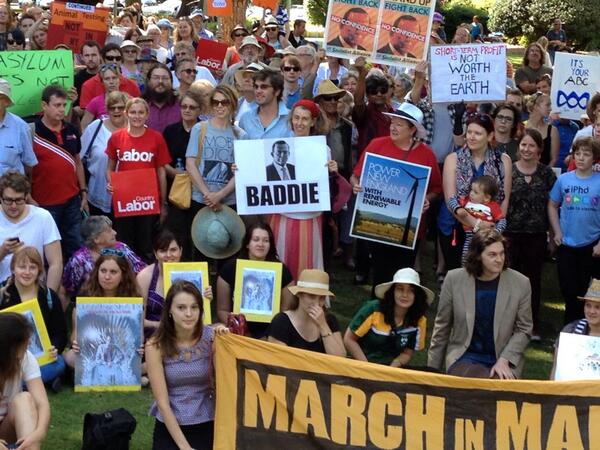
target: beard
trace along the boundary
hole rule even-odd
[[[162,104],[171,102],[174,96],[172,89],[166,89],[162,92],[158,92],[148,87],[147,86],[144,97],[150,102],[155,103]]]

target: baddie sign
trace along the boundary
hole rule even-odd
[[[160,199],[156,172],[152,169],[142,169],[122,172],[114,172],[111,178],[111,182],[114,191],[112,199],[114,215],[116,217],[126,217],[131,216],[154,215],[160,213]]]
[[[327,149],[325,136],[283,138],[260,140],[234,140],[235,161],[237,168],[235,179],[237,208],[240,215],[330,211],[329,176],[327,166]]]

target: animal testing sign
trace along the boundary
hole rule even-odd
[[[78,52],[84,42],[89,40],[93,40],[100,43],[104,43],[108,32],[108,19],[110,10],[106,8],[99,8],[89,5],[68,2],[52,1],[51,8],[52,17],[49,25],[46,49],[52,49],[61,44],[65,44],[75,52]]]
[[[466,101],[497,101],[506,99],[506,46],[502,44],[474,44],[470,45],[460,45],[438,46],[431,47],[431,70],[432,102],[437,103]]]
[[[330,210],[329,179],[327,165],[327,148],[325,136],[283,138],[263,140],[234,140],[234,151],[237,170],[235,178],[237,210],[240,215],[326,211]]]
[[[596,382],[503,381],[484,379],[469,379],[401,369],[312,352],[229,334],[216,337],[216,361],[217,397],[214,450],[284,448],[295,449],[370,449],[443,450],[487,449],[506,450],[561,449],[597,449],[600,441],[600,394]]]
[[[552,111],[559,113],[561,118],[579,120],[581,115],[585,112],[591,97],[600,87],[600,57],[585,55],[557,52],[555,56],[555,63],[552,81],[551,95]]]

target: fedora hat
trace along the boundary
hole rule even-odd
[[[256,47],[260,49],[262,49],[262,47],[258,42],[255,36],[251,35],[247,35],[249,36],[244,37],[239,49],[241,50],[244,46],[249,45],[251,45]]]
[[[288,288],[294,296],[301,292],[315,295],[336,297],[329,289],[329,276],[325,271],[314,269],[306,269],[301,272],[296,285]]]
[[[343,97],[346,93],[346,91],[337,87],[331,80],[327,79],[319,82],[317,93],[314,98],[314,102],[318,102],[321,96],[338,96],[339,98]]]
[[[596,279],[592,279],[589,286],[585,296],[581,297],[576,297],[580,300],[587,301],[587,300],[591,301],[600,302],[600,280]]]
[[[218,259],[222,259],[230,257],[239,251],[242,245],[242,241],[245,234],[245,226],[242,220],[234,210],[223,204],[221,211],[214,211],[208,207],[202,208],[196,215],[193,221],[191,229],[191,236],[195,247],[203,254],[211,258]]]
[[[413,268],[405,268],[399,270],[395,273],[392,281],[380,284],[375,287],[375,293],[376,297],[383,299],[386,293],[393,285],[398,283],[409,284],[421,289],[425,293],[427,304],[430,305],[436,295],[431,290],[421,285],[419,275]]]
[[[394,117],[406,120],[412,124],[417,128],[416,136],[423,139],[426,135],[426,131],[422,123],[423,121],[423,114],[421,110],[413,104],[405,102],[400,105],[400,107],[394,111],[389,113],[385,112],[383,114],[391,118]]]

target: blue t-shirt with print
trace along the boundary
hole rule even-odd
[[[550,193],[550,198],[553,202],[561,204],[560,213],[560,225],[563,236],[563,244],[572,247],[580,247],[591,244],[599,239],[600,235],[600,173],[593,172],[591,176],[584,178],[577,177],[575,170],[561,175],[557,180]]]

